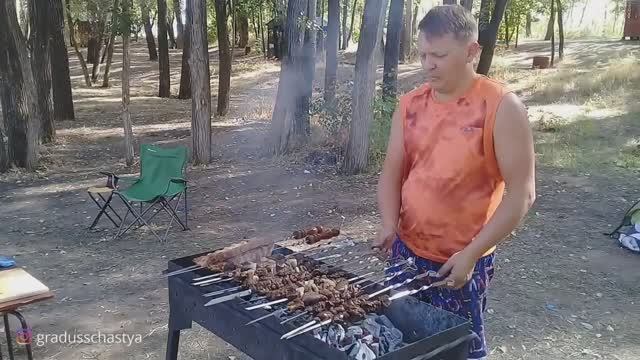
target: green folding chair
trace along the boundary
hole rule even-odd
[[[131,185],[123,190],[116,188],[114,194],[121,198],[127,208],[127,212],[120,224],[115,238],[122,236],[136,224],[136,229],[145,225],[161,242],[165,241],[174,221],[177,221],[184,230],[188,230],[187,182],[184,175],[187,161],[188,152],[186,147],[164,148],[148,144],[142,144],[140,152],[140,177]],[[163,238],[159,236],[148,223],[162,210],[171,217]],[[178,207],[182,198],[184,202],[184,221],[177,214]],[[131,213],[135,218],[132,222],[125,226],[126,219]],[[153,209],[158,209],[150,217],[145,218]],[[137,202],[140,206],[138,211],[134,206]],[[117,183],[117,176],[114,181]]]

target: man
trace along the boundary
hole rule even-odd
[[[439,278],[430,281],[434,286],[422,294],[434,305],[470,319],[477,337],[470,347],[469,359],[484,359],[487,355],[482,314],[486,307],[486,288],[493,275],[494,252],[495,246],[516,228],[534,202],[535,192],[533,139],[525,107],[518,98],[500,83],[475,73],[473,64],[480,51],[477,26],[473,16],[459,5],[434,7],[420,22],[418,47],[422,65],[427,77],[426,84],[402,96],[393,118],[387,153],[379,183],[378,199],[382,220],[382,227],[375,245],[390,252],[392,256],[415,257],[420,271],[437,270]]]

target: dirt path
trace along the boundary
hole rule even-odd
[[[295,228],[318,223],[343,226],[343,233],[358,238],[372,238],[376,225],[375,176],[341,177],[330,172],[263,156],[262,141],[266,135],[269,105],[277,82],[277,64],[248,65],[231,81],[235,88],[232,100],[232,115],[214,124],[214,162],[207,167],[189,168],[192,232],[172,232],[168,242],[160,245],[151,234],[140,231],[119,240],[111,240],[112,229],[102,223],[102,230],[89,233],[86,229],[96,210],[86,195],[85,189],[102,181],[97,172],[101,170],[125,171],[119,151],[121,139],[118,80],[111,89],[82,89],[75,62],[73,71],[78,122],[59,124],[59,142],[47,150],[47,170],[36,177],[13,173],[0,183],[0,247],[55,291],[56,299],[24,310],[36,334],[107,333],[121,332],[142,337],[139,344],[49,344],[35,347],[36,358],[70,360],[164,359],[168,313],[166,281],[159,275],[170,259],[208,250],[258,234],[279,239]],[[492,359],[636,359],[639,352],[640,325],[637,256],[618,248],[614,241],[600,234],[616,222],[627,201],[640,196],[636,176],[593,172],[579,177],[559,168],[539,167],[538,200],[524,227],[498,251],[498,268],[489,303],[488,330]],[[143,44],[134,45],[132,111],[136,141],[168,144],[189,143],[190,101],[154,98],[156,64],[146,62]],[[196,325],[181,338],[180,359],[246,359],[236,350]],[[177,94],[179,54],[172,53],[172,93]],[[406,66],[406,72],[414,71],[416,67]],[[112,72],[119,74],[117,62]]]

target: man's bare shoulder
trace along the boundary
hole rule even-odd
[[[496,115],[496,124],[501,126],[510,124],[515,125],[514,123],[521,125],[525,124],[529,126],[528,116],[526,107],[520,98],[514,92],[507,92],[503,97],[498,107]]]

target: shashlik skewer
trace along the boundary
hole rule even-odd
[[[163,274],[166,277],[170,277],[176,275],[178,275],[184,273],[195,271],[203,268],[202,266],[198,265],[193,265],[188,267],[177,270]]]
[[[305,328],[312,326],[318,322],[315,320],[313,320],[309,322],[289,332],[282,335],[280,339],[284,339],[289,336]]]
[[[388,286],[384,288],[369,295],[368,294],[368,299],[372,299],[372,298],[391,290],[407,285],[412,282],[423,278],[432,275],[432,273],[430,272],[426,272],[417,275],[411,278],[409,278],[401,282],[394,284]]]
[[[290,300],[287,298],[281,298],[283,299],[278,299],[273,301],[262,304],[257,305],[245,308],[245,310],[249,310],[247,311],[259,309],[282,303]]]
[[[236,286],[238,287],[234,287],[216,291],[211,292],[203,294],[204,297],[210,297],[226,293],[244,289],[246,287],[242,286]]]
[[[252,290],[248,289],[250,290],[245,290],[240,292],[224,296],[215,298],[211,300],[204,305],[205,307],[217,304],[231,300],[237,298],[246,296],[251,294]]]
[[[309,313],[309,311],[305,311],[301,313],[288,318],[280,322],[280,324],[284,324],[296,319],[300,317]]]
[[[266,315],[262,316],[247,323],[244,325],[250,325],[258,322],[273,316],[278,316],[283,315],[286,311],[287,310],[283,308],[270,313]]]
[[[413,295],[419,292],[427,290],[432,287],[433,287],[433,284],[429,285],[425,285],[417,289],[411,290],[407,290],[400,292],[397,293],[390,297],[389,296],[389,300],[394,300]]]
[[[301,329],[299,327],[299,330],[290,335],[283,339],[289,340],[297,336],[313,330],[322,326],[330,324],[333,320],[334,319],[328,319],[309,327]]]

